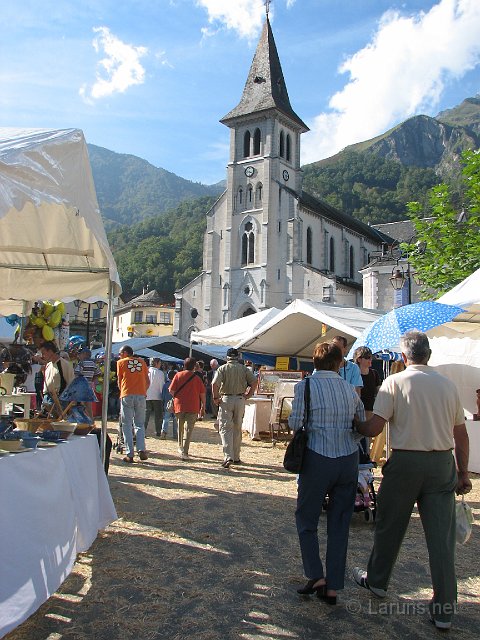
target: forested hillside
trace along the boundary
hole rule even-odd
[[[122,224],[131,225],[156,216],[174,207],[181,202],[204,196],[218,196],[224,189],[222,183],[208,186],[186,180],[164,169],[155,167],[146,161],[133,155],[120,154],[89,144],[88,149],[98,200],[106,228],[110,229]]]
[[[196,276],[202,269],[202,259],[203,235],[206,225],[206,213],[216,199],[211,197],[204,197],[191,201],[183,202],[175,208],[163,214],[129,227],[123,227],[109,232],[108,237],[120,274],[123,290],[123,296],[125,300],[141,293],[147,285],[150,290],[155,289],[173,300],[173,293]]]

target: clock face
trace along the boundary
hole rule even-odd
[[[290,180],[289,179],[289,174],[287,170],[283,170],[283,174],[282,172],[283,178],[286,181]]]
[[[255,170],[253,166],[247,166],[245,169],[245,175],[248,177],[252,177],[254,174]]]

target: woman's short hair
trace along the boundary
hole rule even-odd
[[[335,344],[328,342],[324,342],[316,345],[313,354],[313,361],[315,369],[320,370],[326,370],[335,371],[343,360],[343,355],[341,349]]]
[[[369,358],[373,356],[372,352],[368,347],[364,346],[361,346],[356,349],[355,350],[353,354],[353,360],[356,364],[360,358]]]
[[[402,352],[404,353],[408,361],[415,364],[426,364],[430,358],[431,352],[428,338],[425,333],[419,331],[413,330],[406,333],[401,337],[400,344]]]

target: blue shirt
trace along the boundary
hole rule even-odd
[[[345,366],[341,367],[339,371],[339,374],[342,378],[355,387],[363,387],[363,381],[360,370],[359,366],[355,363],[347,360],[345,362]]]
[[[307,447],[319,454],[331,458],[335,458],[352,454],[358,449],[357,441],[362,437],[352,430],[352,422],[355,414],[360,421],[365,421],[365,411],[361,400],[353,387],[335,372],[331,371],[315,371],[310,378],[310,409],[308,422],[306,427],[308,436]],[[290,428],[296,431],[302,427],[304,412],[304,394],[306,381],[302,380],[295,386],[294,397],[289,423]]]

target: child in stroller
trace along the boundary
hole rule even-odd
[[[368,452],[369,448],[367,438],[362,438],[359,443],[359,467],[357,489],[355,501],[354,512],[363,512],[366,522],[374,522],[376,510],[376,495],[373,482],[374,476],[372,470],[376,467],[376,463],[372,461]]]

